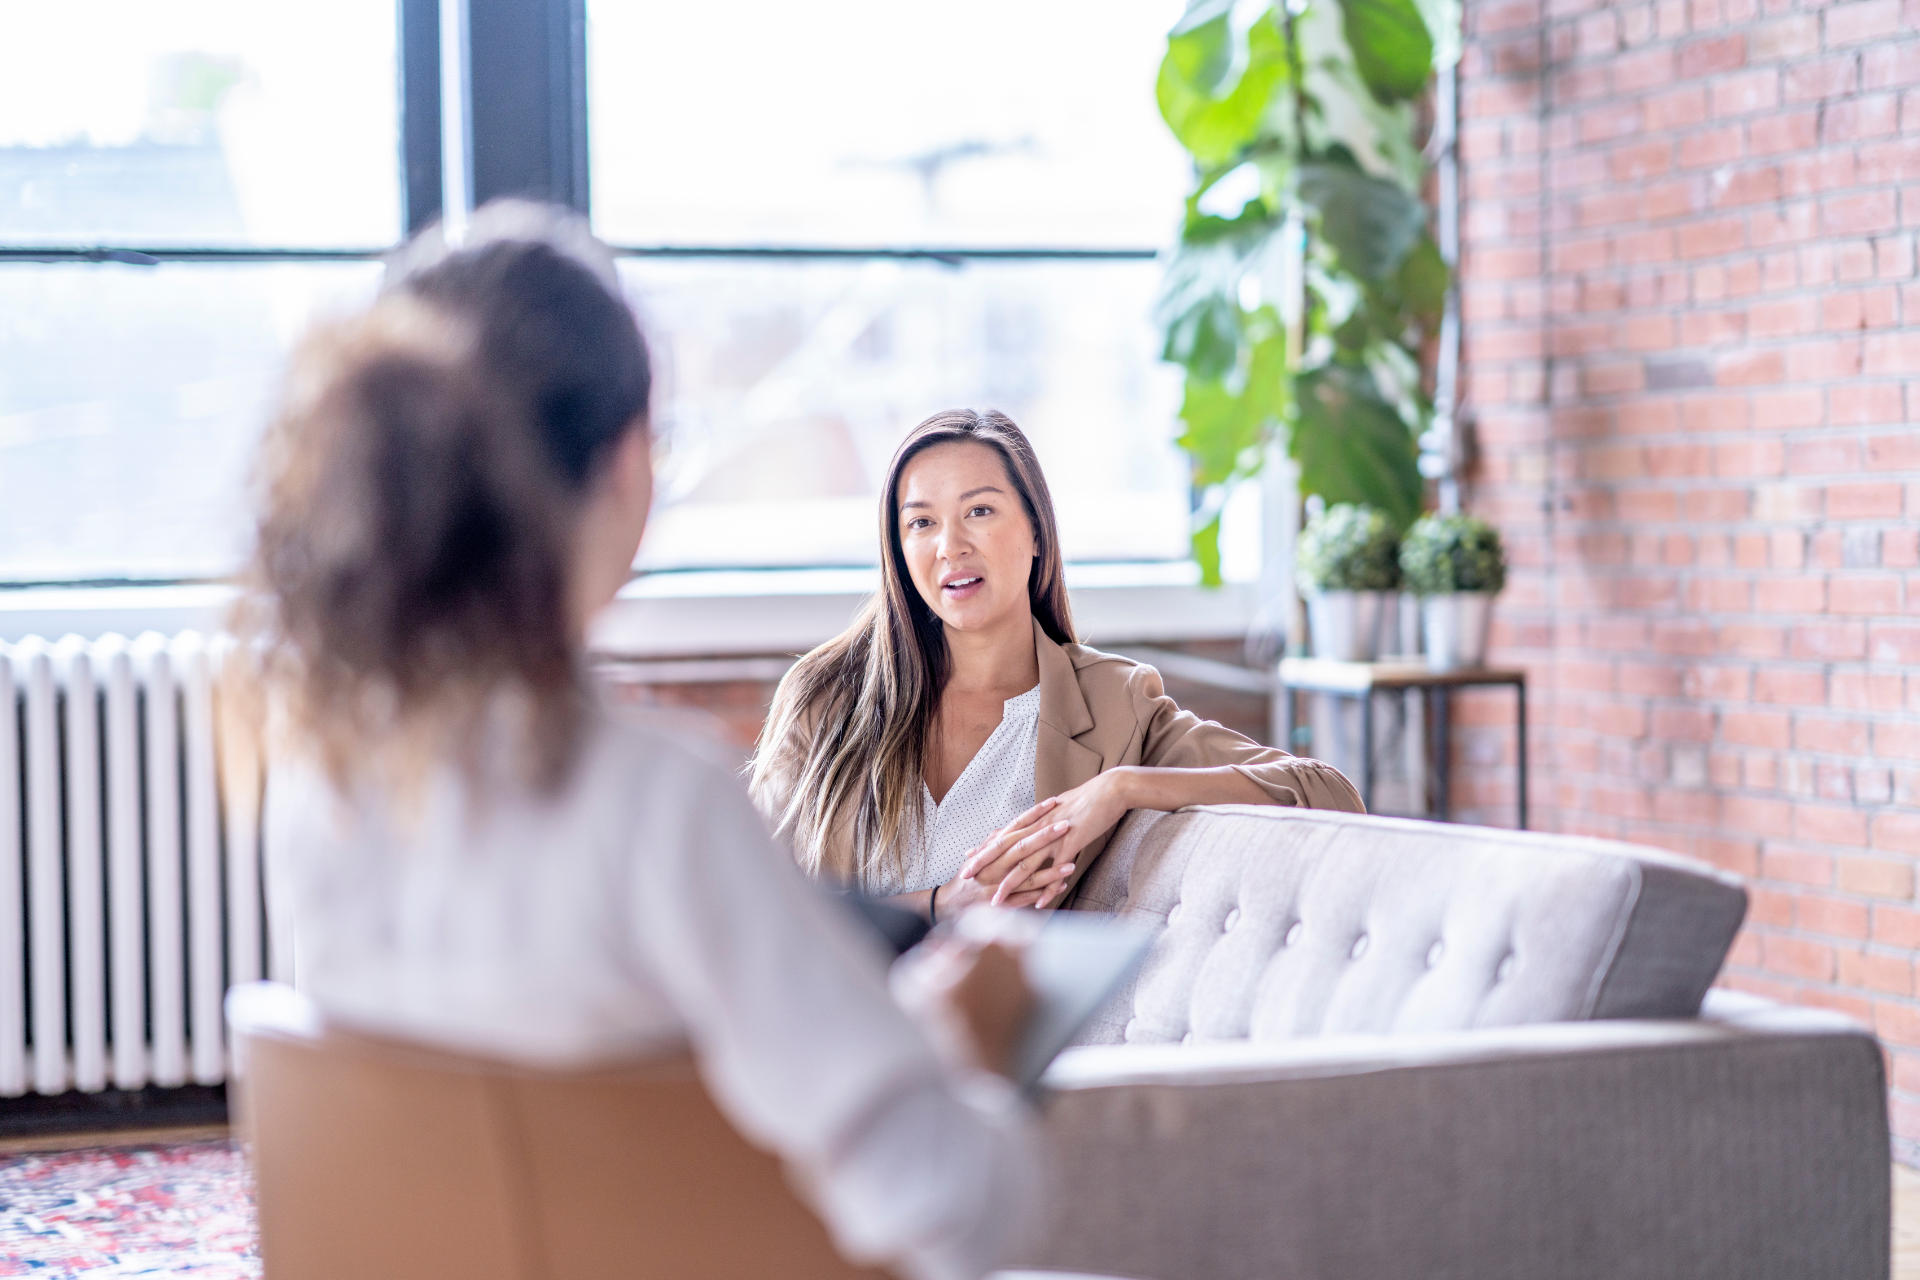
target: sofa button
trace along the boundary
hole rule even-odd
[[[1369,944],[1368,934],[1362,933],[1355,940],[1350,951],[1350,958],[1357,960],[1365,954]]]
[[[1431,969],[1435,967],[1444,953],[1444,943],[1437,939],[1427,951],[1425,961],[1427,968]]]
[[[1507,980],[1511,974],[1516,959],[1512,953],[1508,953],[1499,964],[1496,970],[1495,977],[1495,982],[1502,982]]]
[[[1232,930],[1237,924],[1240,917],[1240,912],[1238,908],[1234,908],[1228,912],[1223,923],[1223,932]]]
[[[1289,928],[1284,936],[1283,945],[1290,947],[1297,943],[1303,932],[1303,922],[1295,921]]]

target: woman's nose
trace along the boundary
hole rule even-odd
[[[972,548],[963,526],[949,523],[940,530],[937,545],[938,554],[943,558],[951,560]]]

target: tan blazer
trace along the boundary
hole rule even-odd
[[[1166,693],[1155,668],[1078,644],[1061,646],[1034,624],[1041,693],[1035,772],[1035,800],[1065,792],[1112,768],[1127,766],[1190,768],[1230,766],[1256,784],[1274,805],[1365,812],[1360,796],[1351,783],[1334,767],[1257,743],[1221,725],[1181,709]],[[1091,841],[1077,857],[1076,883],[1105,848],[1112,834],[1111,828]]]
[[[1182,709],[1165,693],[1159,673],[1150,666],[1078,644],[1059,645],[1034,622],[1041,695],[1034,777],[1036,801],[1065,792],[1112,768],[1132,765],[1177,768],[1233,767],[1256,784],[1274,805],[1365,812],[1360,796],[1350,782],[1331,766],[1263,745]],[[784,810],[806,749],[803,742],[769,744],[775,755],[770,788],[756,799],[772,822]],[[843,822],[829,847],[828,866],[855,866],[850,825]],[[1076,857],[1076,883],[1108,845],[1111,829],[1094,838]]]

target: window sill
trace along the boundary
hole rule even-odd
[[[624,659],[802,653],[844,629],[865,597],[877,587],[877,572],[870,569],[659,572],[630,582],[596,624],[591,640],[596,651]],[[1067,577],[1077,625],[1086,641],[1101,646],[1243,636],[1258,604],[1255,584],[1234,582],[1216,590],[1199,587],[1196,567],[1189,563],[1068,565]],[[234,594],[231,586],[210,585],[37,588],[0,591],[0,642],[40,636],[164,633],[217,629]]]

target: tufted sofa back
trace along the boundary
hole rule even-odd
[[[1214,806],[1169,813],[1138,811],[1128,817],[1084,882],[1075,907],[1118,913],[1164,927],[1140,976],[1084,1032],[1081,1043],[1270,1040],[1331,1034],[1432,1031],[1596,1018],[1693,1016],[1717,972],[1745,912],[1746,892],[1731,875],[1657,851],[1616,842],[1307,810],[1257,806]]]

